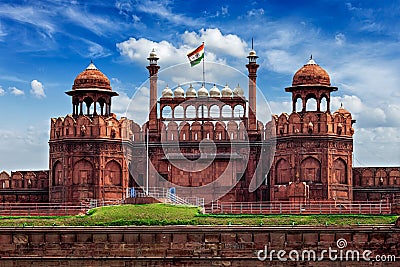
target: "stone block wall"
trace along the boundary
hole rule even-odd
[[[347,227],[343,228],[331,227],[238,227],[234,226],[220,227],[206,226],[202,227],[184,226],[170,226],[166,227],[50,227],[0,228],[0,267],[13,266],[114,266],[248,266],[398,266],[400,259],[400,229],[389,227]],[[262,250],[267,246],[268,251],[277,250],[314,250],[318,252],[327,248],[338,249],[336,241],[343,237],[347,242],[347,246],[342,250],[372,250],[371,258],[377,255],[395,255],[397,262],[366,262],[332,261],[326,260],[315,262],[302,262],[288,261],[284,263],[276,259],[276,252],[273,261],[261,261],[257,259],[257,251]]]

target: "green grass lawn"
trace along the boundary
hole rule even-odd
[[[325,226],[364,225],[368,224],[381,225],[387,225],[394,224],[398,216],[392,215],[217,215],[201,214],[199,208],[195,207],[176,206],[165,204],[148,204],[146,205],[127,205],[103,207],[90,210],[87,215],[70,216],[60,217],[30,217],[6,216],[0,217],[0,226],[112,226],[135,225],[254,225],[258,226],[285,225],[306,225]]]

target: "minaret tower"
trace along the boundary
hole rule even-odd
[[[149,114],[149,122],[148,126],[149,132],[149,137],[150,141],[156,141],[158,132],[157,113],[157,89],[158,71],[160,68],[157,63],[158,59],[159,59],[156,54],[154,48],[148,58],[150,64],[146,67],[149,72],[150,86],[150,91]]]
[[[253,133],[257,131],[256,105],[256,86],[257,70],[259,66],[256,61],[258,57],[255,52],[253,48],[253,38],[252,41],[252,49],[247,57],[249,61],[249,62],[246,66],[248,70],[249,86],[248,84],[249,90],[249,122],[248,126],[249,134],[250,136],[253,131]]]

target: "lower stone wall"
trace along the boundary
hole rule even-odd
[[[201,227],[189,226],[167,226],[163,227],[38,227],[12,228],[0,228],[0,266],[22,266],[110,266],[114,267],[141,266],[301,266],[400,266],[400,229],[391,227],[347,227],[343,228],[331,227],[247,227],[225,226],[221,227],[205,226]],[[292,261],[282,262],[277,259],[277,251],[284,250],[288,253],[292,250],[300,251],[305,250],[313,250],[319,253],[330,248],[340,251],[337,245],[337,239],[346,239],[347,245],[341,250],[357,250],[361,253],[366,250],[372,250],[371,259],[377,255],[393,255],[397,257],[397,262],[335,261],[328,260],[304,262],[298,261]],[[272,260],[260,261],[257,257],[258,250],[265,250],[266,245],[268,253],[275,249]]]

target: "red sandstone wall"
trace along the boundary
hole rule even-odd
[[[124,227],[92,228],[83,227],[71,228],[58,227],[32,228],[0,228],[0,266],[122,266],[276,266],[283,266],[283,263],[278,261],[269,262],[262,262],[257,259],[256,252],[266,245],[275,250],[308,249],[321,250],[329,247],[336,248],[336,239],[345,238],[349,244],[345,249],[372,250],[374,254],[394,254],[400,262],[400,229],[385,227],[328,228],[304,227],[199,227],[176,226],[178,227]],[[399,262],[391,263],[340,262],[323,261],[306,263],[294,262],[286,262],[284,266],[397,266]]]

